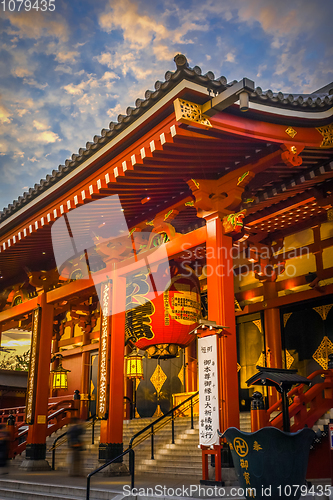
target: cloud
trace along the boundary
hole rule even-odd
[[[34,120],[33,123],[34,128],[36,128],[38,130],[46,130],[50,128],[51,127],[47,125],[36,120]]]
[[[231,52],[228,52],[225,57],[225,60],[228,62],[234,63],[235,61],[235,54]]]
[[[33,74],[31,70],[27,68],[17,67],[12,72],[13,75],[18,77],[21,78],[25,77],[30,76]]]
[[[4,124],[9,123],[11,122],[11,118],[12,114],[10,112],[5,106],[0,103],[0,123]]]
[[[118,115],[125,112],[124,111],[123,107],[120,103],[115,106],[115,107],[108,109],[106,113],[109,118],[115,120],[116,120]]]
[[[39,89],[41,90],[45,89],[49,85],[48,83],[42,84],[38,82],[34,79],[33,78],[29,79],[28,78],[24,78],[23,81],[23,83]]]
[[[43,132],[37,136],[37,140],[41,142],[48,143],[53,143],[61,140],[57,134],[51,131],[45,131]]]
[[[31,339],[25,339],[23,340],[13,340],[3,341],[2,343],[2,347],[8,348],[12,347],[25,346],[30,346],[31,344]]]
[[[72,68],[68,66],[64,65],[59,65],[55,67],[54,70],[55,71],[62,73],[72,74],[73,72]]]
[[[106,81],[113,79],[120,79],[120,77],[114,72],[106,71],[102,77],[101,80],[103,81],[107,80]]]
[[[143,49],[149,45],[153,37],[162,38],[166,37],[167,31],[164,25],[158,22],[151,16],[141,14],[138,10],[138,4],[130,1],[131,0],[111,0],[109,4],[111,8],[110,10],[100,15],[99,20],[101,28],[109,33],[116,29],[121,29],[123,32],[124,39],[130,43],[130,47],[134,49]]]
[[[54,37],[65,42],[68,40],[69,28],[68,30],[66,19],[59,14],[52,12],[48,13],[44,13],[40,11],[27,11],[4,13],[3,14],[14,28],[15,29],[10,32],[17,37],[22,38],[26,38],[39,39],[43,37]]]
[[[61,51],[57,53],[55,58],[58,62],[63,63],[70,61],[74,62],[75,60],[80,54],[78,51]]]
[[[74,95],[79,95],[83,94],[84,89],[86,85],[86,82],[81,82],[81,83],[77,85],[71,84],[64,86],[64,90],[69,94]]]

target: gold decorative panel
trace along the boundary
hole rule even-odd
[[[174,106],[175,110],[176,120],[190,125],[194,123],[206,129],[211,128],[212,126],[207,116],[203,115],[202,112],[201,105],[180,99],[176,99],[174,102]]]
[[[264,352],[262,352],[259,357],[257,361],[256,366],[258,366],[265,367],[266,365],[266,357]]]
[[[178,377],[182,385],[184,385],[184,371],[183,367],[182,367],[179,372],[178,375]]]
[[[292,138],[294,138],[297,133],[297,131],[290,126],[291,127],[289,127],[284,131]]]
[[[333,344],[326,335],[324,337],[321,343],[318,348],[315,352],[312,357],[322,368],[322,369],[327,370],[328,368],[328,360],[329,362],[328,356],[333,353]]]
[[[285,313],[283,316],[284,327],[286,327],[286,325],[288,321],[288,320],[292,314],[293,313]]]
[[[290,368],[292,365],[295,359],[288,350],[284,351],[286,352],[286,369],[290,369]]]
[[[25,420],[27,424],[34,424],[35,401],[37,386],[38,362],[39,349],[41,328],[40,326],[41,322],[42,308],[38,307],[33,310],[32,317],[32,335],[31,340],[30,363],[28,378],[27,389],[26,401]]]
[[[326,320],[329,312],[333,306],[333,304],[329,304],[329,305],[320,306],[312,308],[321,316],[324,322]]]
[[[241,369],[241,366],[238,362],[237,364],[237,371],[238,373]]]
[[[236,297],[234,298],[235,312],[241,312],[242,310],[238,301],[236,298]]]
[[[325,148],[329,148],[333,146],[333,123],[330,124],[326,126],[320,127],[317,128],[317,129],[323,137],[323,140],[319,147]]]
[[[111,286],[110,282],[102,283],[101,292],[101,315],[102,317],[100,327],[100,339],[99,360],[98,383],[97,405],[96,410],[99,418],[104,418],[108,410],[108,389],[109,367],[109,345],[110,323]]]
[[[164,383],[167,378],[160,365],[157,365],[155,369],[153,374],[150,379],[150,380],[156,390],[158,396]]]
[[[257,319],[259,320],[254,320],[253,322],[256,327],[257,325],[258,330],[259,328],[260,333],[262,333],[262,324],[261,319]]]

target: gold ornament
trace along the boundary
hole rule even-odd
[[[284,327],[286,327],[287,322],[290,317],[293,314],[291,313],[285,313],[283,316]]]
[[[292,138],[294,138],[297,133],[297,131],[291,127],[289,127],[284,131]]]
[[[284,351],[286,352],[286,368],[289,369],[292,365],[295,359],[288,350]]]
[[[257,319],[259,320],[254,320],[253,323],[256,327],[257,325],[257,327],[261,334],[262,332],[262,324],[261,319]]]
[[[178,374],[178,377],[182,385],[184,385],[184,370],[185,369],[181,368]]]
[[[153,374],[150,379],[156,391],[158,396],[164,383],[167,378],[160,365],[157,365],[155,369]]]
[[[329,124],[329,125],[317,128],[318,132],[323,136],[323,140],[321,144],[320,145],[321,148],[329,148],[333,146],[333,123]]]
[[[177,121],[191,125],[195,124],[202,128],[208,129],[212,127],[212,126],[207,116],[203,115],[201,105],[194,103],[181,99],[176,99],[174,102],[174,106],[176,118]]]
[[[328,356],[333,353],[333,344],[326,335],[324,337],[321,343],[318,348],[315,352],[312,357],[322,368],[322,369],[327,370],[328,368]]]
[[[329,312],[333,306],[333,304],[329,304],[329,305],[320,306],[312,308],[321,316],[324,322],[326,320]]]

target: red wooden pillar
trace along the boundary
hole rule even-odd
[[[196,343],[192,342],[189,346],[185,348],[185,358],[186,368],[185,375],[186,373],[185,388],[186,392],[195,392],[198,390],[197,385],[198,371],[197,366],[197,362]]]
[[[234,283],[232,249],[232,238],[223,234],[222,223],[217,213],[207,217],[206,263],[207,268],[208,302],[208,319],[215,321],[220,325],[229,326],[228,331],[231,335],[218,337],[219,386],[220,412],[220,425],[223,432],[230,426],[239,427],[239,407],[237,365],[237,353],[234,296]]]
[[[32,396],[33,412],[32,422],[29,426],[26,449],[26,459],[22,462],[21,467],[32,470],[39,470],[49,468],[49,464],[45,461],[46,451],[47,423],[48,411],[49,380],[50,376],[51,347],[53,331],[53,322],[54,310],[53,305],[47,304],[46,299],[46,293],[44,292],[38,297],[38,303],[40,308],[36,317],[38,317],[40,332],[36,348],[36,355],[34,373],[29,373],[29,377],[35,376],[35,383]]]
[[[111,325],[110,360],[109,395],[108,415],[107,420],[102,421],[101,430],[99,452],[99,458],[102,460],[111,460],[123,452],[123,422],[124,406],[123,402],[124,392],[124,354],[125,332],[125,314],[126,292],[126,278],[117,276],[115,272],[112,281],[112,291],[111,308],[112,312]],[[118,462],[122,462],[121,458]]]
[[[264,324],[265,332],[266,354],[266,363],[268,367],[275,368],[282,368],[282,348],[281,335],[280,312],[279,308],[272,308],[264,310]],[[276,291],[276,285],[275,281],[266,281],[264,284],[264,296],[265,300],[276,298],[278,295]],[[275,404],[280,398],[280,394],[273,388],[268,388],[268,394],[269,406]]]

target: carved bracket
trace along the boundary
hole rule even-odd
[[[176,118],[177,121],[187,124],[192,125],[194,124],[201,128],[208,129],[212,127],[209,118],[202,113],[202,109],[201,105],[180,99],[176,99],[174,102],[174,106]]]
[[[323,140],[321,144],[320,145],[321,148],[331,148],[333,145],[333,123],[329,124],[329,125],[317,128],[318,132],[323,136]]]
[[[187,182],[196,200],[194,205],[197,210],[198,216],[204,218],[214,213],[218,213],[221,218],[231,214],[239,207],[242,201],[242,195],[245,187],[255,175],[248,167],[244,167],[229,173],[217,180],[201,180],[192,179]]]
[[[243,227],[243,220],[246,215],[246,209],[243,210],[237,213],[231,214],[223,218],[223,226],[225,234],[235,233],[234,234],[240,233]]]
[[[300,146],[298,145],[297,147],[293,145],[292,146],[288,145],[283,145],[282,147],[284,150],[281,155],[281,158],[284,163],[289,167],[296,167],[301,165],[302,163],[302,159],[299,155],[302,151],[304,148],[304,146]]]

